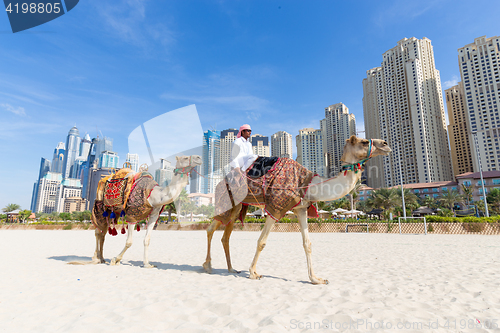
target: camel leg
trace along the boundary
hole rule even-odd
[[[269,216],[267,216],[265,224],[261,234],[258,240],[257,249],[253,260],[251,265],[249,269],[251,279],[259,279],[263,276],[262,275],[258,275],[256,271],[256,265],[261,252],[264,248],[266,244],[267,239],[272,228],[275,222],[275,220]]]
[[[218,220],[214,220],[211,224],[207,230],[207,255],[205,263],[204,262],[203,267],[207,273],[212,273],[211,258],[211,253],[210,255],[211,249],[211,243],[213,235],[213,234],[218,228],[222,223]]]
[[[150,215],[147,226],[146,233],[144,240],[144,268],[152,268],[157,267],[149,263],[148,254],[148,253],[151,235],[151,233],[159,216],[160,210],[161,209],[154,209],[152,213]]]
[[[234,270],[232,267],[230,256],[229,241],[234,225],[234,220],[232,220],[225,228],[223,236],[221,240],[224,248],[227,263],[228,271],[231,273],[240,273],[240,271]]]
[[[123,249],[119,255],[111,260],[110,264],[113,265],[119,265],[121,260],[122,260],[124,253],[132,246],[133,240],[133,232],[135,228],[135,224],[128,224],[128,230],[127,237],[124,249]]]
[[[99,228],[96,228],[95,232],[96,242],[96,248],[92,261],[96,263],[105,263],[105,261],[103,257],[103,245],[105,236],[105,232],[101,232]]]
[[[328,284],[328,281],[317,277],[313,272],[311,254],[312,253],[311,244],[309,237],[308,231],[307,216],[307,208],[300,208],[295,210],[296,211],[303,240],[303,246],[305,251],[307,262],[309,278],[313,284]]]

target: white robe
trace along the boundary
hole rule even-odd
[[[253,154],[253,151],[251,142],[241,137],[234,140],[232,147],[231,156],[232,160],[230,164],[231,168],[239,167],[242,171],[246,171],[253,163],[258,157],[258,155]]]

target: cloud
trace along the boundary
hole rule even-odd
[[[455,75],[453,75],[451,80],[446,81],[443,83],[443,87],[444,89],[448,89],[458,84],[459,78]]]
[[[99,8],[97,12],[104,18],[104,23],[110,33],[124,41],[143,48],[150,49],[159,44],[164,47],[170,46],[175,40],[173,31],[166,26],[163,22],[152,22],[150,17],[147,18],[147,10],[146,5],[147,1],[143,0],[123,0],[119,2],[106,3],[102,1],[95,2],[95,6]]]
[[[8,111],[20,116],[26,116],[25,109],[22,107],[17,107],[17,108],[9,104],[5,103],[1,104],[0,105],[1,107]]]
[[[374,20],[375,24],[379,26],[384,26],[388,24],[402,21],[407,20],[412,20],[417,18],[423,15],[433,8],[440,6],[442,2],[447,0],[425,0],[417,2],[407,2],[398,0],[394,2],[392,6],[383,5],[382,9],[375,15]]]

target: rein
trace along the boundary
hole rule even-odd
[[[373,147],[372,140],[371,138],[369,141],[369,147],[368,151],[367,156],[366,158],[354,163],[350,164],[346,164],[342,166],[341,171],[344,171],[344,176],[346,176],[348,171],[353,171],[356,173],[361,170],[369,159],[371,159],[372,151]]]

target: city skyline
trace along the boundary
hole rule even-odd
[[[317,128],[318,121],[324,117],[324,108],[335,103],[344,103],[357,118],[357,131],[364,131],[362,107],[362,81],[368,69],[377,65],[382,54],[403,38],[429,38],[433,44],[436,66],[440,71],[443,90],[455,86],[460,79],[457,50],[480,36],[497,37],[500,25],[492,14],[471,25],[457,18],[470,10],[470,5],[448,1],[423,1],[408,3],[396,1],[366,2],[362,5],[347,3],[306,3],[295,1],[279,4],[267,2],[200,4],[194,6],[180,2],[124,1],[109,3],[90,0],[81,3],[67,15],[29,31],[12,34],[6,14],[0,21],[1,38],[4,47],[0,51],[3,66],[0,71],[0,154],[14,161],[2,167],[0,206],[15,203],[28,210],[33,186],[39,171],[40,157],[51,158],[55,146],[73,125],[88,130],[91,138],[101,131],[114,139],[115,150],[123,162],[128,151],[127,137],[135,127],[161,114],[196,103],[203,130],[233,128],[249,122],[255,132],[269,136],[284,129],[294,137],[302,128]],[[500,5],[493,1],[479,1],[474,4],[494,13]]]

